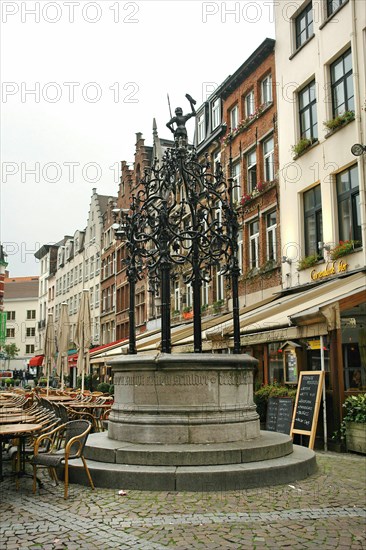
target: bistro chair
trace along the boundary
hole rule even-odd
[[[33,493],[36,493],[37,477],[37,467],[43,467],[48,468],[52,478],[58,483],[56,468],[61,465],[64,465],[64,499],[68,499],[69,470],[68,472],[69,460],[81,457],[91,488],[94,489],[94,485],[85,459],[83,453],[86,441],[91,428],[91,422],[84,420],[76,420],[65,423],[48,433],[42,435],[35,441],[34,448],[34,455],[32,460],[33,468]],[[52,442],[56,436],[58,442],[60,442],[60,434],[63,433],[63,440],[64,448],[53,448],[48,452],[40,454],[39,450],[45,439],[51,439]]]

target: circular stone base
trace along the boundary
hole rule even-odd
[[[105,434],[104,443],[102,438],[94,438],[90,436],[86,450],[87,464],[96,487],[103,487],[116,489],[120,488],[147,491],[231,491],[289,483],[306,478],[315,473],[317,469],[315,453],[310,449],[294,445],[291,453],[277,458],[266,459],[264,451],[261,459],[253,462],[211,465],[184,465],[180,466],[124,464],[116,462],[118,448],[115,444],[124,447],[123,443],[109,440]],[[70,461],[69,466],[70,481],[87,485],[88,483],[82,461],[78,459]],[[271,441],[270,448],[274,445],[276,438],[281,447],[287,435],[269,432],[261,432],[262,447],[266,448],[269,440]],[[242,449],[244,452],[247,444],[253,442],[246,442]],[[94,453],[95,461],[89,457]],[[104,461],[110,458],[110,462]],[[283,451],[287,448],[285,444]]]

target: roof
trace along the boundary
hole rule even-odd
[[[10,299],[31,298],[38,298],[39,279],[38,275],[33,277],[22,277],[6,278],[4,282],[5,282],[5,301]]]
[[[238,69],[235,73],[228,78],[223,86],[221,95],[224,99],[230,95],[244,79],[248,77],[268,56],[270,53],[274,51],[275,43],[275,39],[266,38],[260,45]]]

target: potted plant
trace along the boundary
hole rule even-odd
[[[299,142],[293,146],[292,147],[292,151],[296,157],[300,155],[309,148],[312,144],[316,142],[317,140],[310,138],[312,139],[306,138],[301,138]]]
[[[213,308],[215,313],[216,313],[220,312],[224,303],[224,301],[225,300],[221,299],[214,302],[213,303]]]
[[[355,115],[354,111],[346,111],[346,112],[336,117],[324,122],[323,125],[331,132],[349,122],[353,121],[355,117]]]
[[[340,432],[341,438],[346,440],[347,450],[358,452],[366,455],[366,393],[347,397],[343,406],[345,409],[346,413],[341,424]]]
[[[191,306],[185,306],[183,310],[183,318],[185,319],[189,319],[193,317],[193,313],[192,308]]]
[[[298,265],[298,271],[299,271],[312,267],[317,264],[318,260],[319,262],[319,257],[316,253],[312,255],[306,256],[300,259]]]
[[[339,244],[330,251],[331,259],[335,260],[341,257],[349,254],[353,252],[356,247],[360,244],[359,241],[349,240],[345,241],[340,241]]]

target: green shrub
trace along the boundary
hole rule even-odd
[[[299,260],[298,271],[306,269],[310,267],[313,267],[319,261],[319,257],[317,254],[313,254],[305,257]]]
[[[97,391],[104,393],[110,393],[110,385],[108,383],[104,382],[97,384]]]
[[[331,131],[332,131],[346,123],[347,123],[355,119],[355,115],[354,111],[347,111],[341,115],[338,115],[338,116],[323,123],[326,128]]]
[[[14,383],[13,379],[9,378],[6,378],[5,381],[5,385],[7,386],[14,385]]]
[[[114,386],[112,383],[109,387],[109,393],[112,395],[114,395]]]
[[[333,434],[333,439],[338,439],[339,435],[342,440],[344,440],[346,436],[346,426],[348,422],[366,423],[366,393],[347,397],[343,405],[344,410],[345,408],[345,415],[342,422],[339,430]]]
[[[292,387],[285,386],[279,385],[277,382],[272,384],[264,385],[254,393],[254,401],[257,407],[257,411],[260,417],[260,421],[263,423],[266,422],[267,406],[268,401],[270,397],[290,397],[294,400],[296,396],[296,389]]]

